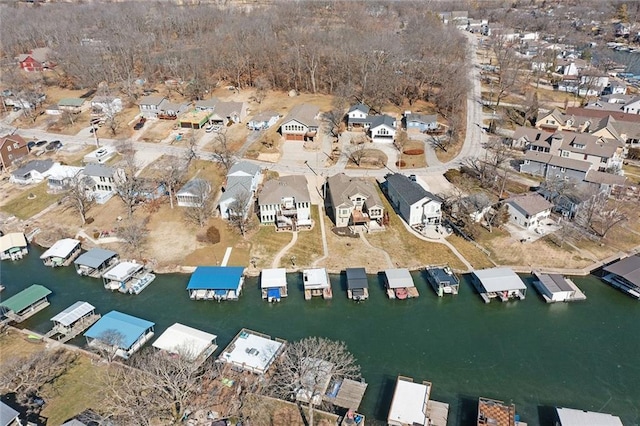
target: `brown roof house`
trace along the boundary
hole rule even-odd
[[[0,138],[0,169],[5,170],[13,164],[13,162],[27,155],[29,152],[26,141],[20,135],[8,135]]]
[[[320,110],[317,106],[310,104],[299,104],[294,107],[283,121],[280,127],[280,132],[286,141],[302,141],[313,140],[317,133],[320,123],[319,118]]]
[[[337,227],[357,226],[359,225],[369,229],[373,226],[381,225],[384,213],[384,206],[373,183],[363,178],[350,177],[342,173],[327,178],[327,195],[325,199],[327,212]]]
[[[508,209],[510,222],[528,229],[535,229],[542,221],[550,216],[553,205],[542,196],[536,193],[512,197],[504,201]]]

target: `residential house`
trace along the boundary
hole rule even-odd
[[[16,161],[26,156],[29,152],[26,141],[20,136],[15,134],[11,134],[0,138],[0,170],[6,170]]]
[[[63,98],[58,101],[57,105],[59,112],[67,112],[75,114],[79,114],[85,102],[85,100],[81,98]]]
[[[576,182],[582,181],[586,178],[587,174],[592,168],[592,164],[585,161],[561,157],[547,153],[532,151],[526,151],[523,162],[519,168],[521,173],[527,173],[543,177],[548,180],[554,180],[559,179]]]
[[[369,135],[373,142],[382,143],[393,143],[395,138],[396,130],[396,119],[387,115],[372,116],[371,124],[369,128]]]
[[[370,127],[372,118],[374,118],[369,116],[370,109],[366,104],[359,103],[350,107],[347,113],[347,126],[350,128],[362,128],[366,129]]]
[[[640,114],[640,97],[636,97],[624,105],[622,109],[624,113],[631,114]]]
[[[275,125],[280,118],[279,114],[273,111],[264,111],[256,115],[247,123],[247,127],[251,130],[257,131],[260,130],[265,130]]]
[[[595,412],[568,408],[556,407],[556,417],[552,426],[577,426],[594,425],[603,426],[623,426],[621,419],[617,416],[606,413]]]
[[[91,114],[99,116],[104,115],[112,115],[120,112],[123,110],[123,106],[122,99],[118,97],[108,96],[95,96],[91,101]]]
[[[194,106],[196,110],[203,111],[213,112],[215,108],[219,101],[219,99],[214,97],[206,100],[198,100],[194,102]]]
[[[420,383],[416,383],[410,378],[398,376],[387,419],[387,425],[392,426],[446,426],[448,417],[449,404],[430,400],[433,383],[426,381]]]
[[[562,214],[563,217],[571,219],[575,216],[581,205],[595,193],[589,190],[589,184],[585,182],[582,182],[573,187],[555,189],[553,185],[545,185],[544,183],[538,191],[539,194],[553,204],[553,211]]]
[[[116,169],[102,164],[95,164],[91,163],[86,165],[83,171],[83,175],[90,179],[87,181],[89,190],[95,202],[99,204],[105,204],[116,192]]]
[[[215,106],[212,114],[209,119],[210,123],[223,125],[227,125],[230,123],[241,123],[246,119],[248,106],[245,102],[231,102],[233,101],[225,102],[219,101]]]
[[[456,202],[451,205],[451,216],[459,219],[461,215],[466,214],[475,222],[480,222],[482,220],[492,207],[492,203],[489,197],[484,192],[479,192],[461,198]]]
[[[49,190],[54,192],[63,191],[70,188],[70,186],[74,184],[74,179],[75,181],[84,169],[81,167],[62,165],[59,163],[55,163],[52,168],[48,172],[47,183]]]
[[[19,55],[17,58],[21,69],[28,72],[35,72],[47,70],[56,66],[56,63],[52,60],[53,56],[53,51],[49,48],[45,47],[43,48],[35,48],[28,53]]]
[[[550,216],[553,205],[542,196],[536,193],[529,194],[511,197],[505,201],[508,209],[510,222],[530,230],[536,228],[544,220]]]
[[[291,229],[295,230],[299,227],[309,227],[312,225],[310,208],[311,204],[311,199],[307,185],[307,180],[305,176],[301,175],[293,175],[291,176],[283,176],[265,182],[260,192],[258,199],[259,215],[261,224],[275,224],[278,229]]]
[[[410,227],[435,225],[439,225],[442,217],[442,212],[441,210],[442,202],[438,197],[424,189],[421,185],[402,174],[398,173],[386,175],[386,180],[385,187],[387,196],[391,204]]]
[[[409,111],[406,111],[403,117],[404,125],[407,132],[418,132],[423,133],[425,132],[437,130],[438,126],[437,119],[437,115],[414,114]]]
[[[252,201],[258,186],[262,178],[262,172],[259,166],[246,161],[242,161],[233,165],[229,170],[227,176],[226,183],[223,187],[222,194],[218,203],[218,208],[223,219],[228,219],[233,213],[231,210],[232,204],[238,200],[246,201],[246,205],[243,210],[245,218],[248,215]]]
[[[317,106],[309,104],[299,104],[294,107],[281,123],[280,132],[286,141],[302,141],[313,140],[317,134],[318,129],[320,125],[319,116],[320,111]]]
[[[54,166],[54,162],[51,160],[33,160],[11,173],[10,182],[24,185],[41,182],[48,177],[48,171]]]
[[[627,24],[620,22],[618,22],[613,25],[614,35],[617,37],[628,37],[630,34],[630,28],[629,24]]]
[[[629,178],[621,175],[616,175],[591,169],[587,173],[584,179],[584,182],[600,191],[610,194],[614,191],[623,188],[629,184]]]
[[[144,96],[138,100],[138,103],[141,115],[146,118],[157,118],[160,113],[162,112],[161,108],[161,104],[166,101],[166,98],[161,96]]]
[[[99,349],[108,352],[112,356],[116,356],[127,359],[137,351],[148,341],[153,337],[155,323],[136,317],[125,314],[114,310],[104,315],[84,333],[89,347]]]
[[[603,89],[603,95],[613,94],[614,95],[618,94],[625,95],[627,92],[627,85],[622,81],[614,80],[610,80],[609,84]]]
[[[209,182],[203,179],[197,178],[193,178],[184,185],[176,194],[177,205],[181,207],[201,207],[211,192],[211,186]]]
[[[13,107],[15,109],[24,109],[26,110],[33,109],[40,105],[44,102],[46,98],[46,94],[41,94],[34,92],[29,92],[23,91],[16,95],[11,94],[10,91],[7,96],[3,95],[3,101],[4,105]]]
[[[350,177],[342,173],[327,178],[326,186],[327,192],[325,199],[326,209],[329,216],[339,228],[350,226],[363,226],[369,230],[373,224],[382,225],[382,221],[384,216],[384,206],[380,198],[376,188],[372,182],[364,178],[360,178]]]

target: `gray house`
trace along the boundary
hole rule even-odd
[[[438,197],[424,189],[421,185],[413,181],[406,176],[398,173],[386,175],[386,183],[385,185],[387,196],[392,205],[403,219],[411,226],[437,225],[441,222],[442,212],[441,210],[442,202]]]
[[[561,179],[570,181],[579,182],[584,180],[588,172],[592,167],[591,163],[585,161],[562,157],[538,151],[527,151],[523,162],[520,166],[520,173],[528,173],[550,179]]]
[[[337,227],[357,226],[362,225],[366,227],[370,226],[372,222],[381,222],[384,212],[384,207],[376,189],[371,181],[361,178],[350,177],[342,173],[327,178],[327,195],[325,199],[326,206],[326,210]]]
[[[276,224],[278,229],[286,228],[295,230],[301,226],[311,226],[311,199],[307,184],[307,179],[301,175],[293,175],[291,176],[284,176],[266,182],[263,186],[258,198],[259,214],[261,224]]]
[[[223,192],[220,198],[218,205],[221,215],[225,219],[229,219],[230,214],[234,213],[230,209],[231,205],[237,200],[246,198],[247,204],[245,213],[248,213],[254,195],[262,176],[261,168],[257,165],[246,161],[242,161],[233,165],[229,170],[227,177],[227,181],[223,188]]]

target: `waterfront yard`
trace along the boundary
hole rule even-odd
[[[460,253],[474,268],[479,269],[494,267],[495,266],[490,257],[472,243],[456,235],[452,235],[446,240],[453,245]]]
[[[311,205],[311,215],[314,225],[312,229],[308,231],[299,231],[297,241],[294,246],[285,253],[280,262],[280,267],[293,268],[304,268],[311,267],[314,261],[323,256],[323,251],[322,236],[319,219],[318,206]]]
[[[62,197],[58,194],[49,194],[47,191],[47,182],[45,181],[36,185],[28,186],[5,203],[2,207],[3,211],[20,219],[27,219],[40,212],[56,202]]]
[[[256,269],[260,270],[266,268],[271,268],[273,259],[291,240],[293,234],[290,232],[277,232],[274,225],[260,225],[256,232],[249,237],[251,244],[251,248],[250,252],[251,258],[255,260]]]

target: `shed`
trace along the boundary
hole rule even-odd
[[[48,306],[49,306],[48,298],[46,297],[52,293],[49,289],[41,285],[35,284],[0,303],[0,306],[5,308],[7,311],[6,316],[16,322],[20,322],[28,318]]]
[[[198,300],[237,300],[241,292],[244,279],[243,275],[244,267],[201,266],[196,268],[189,281],[187,288],[191,299]]]
[[[620,418],[611,414],[587,411],[567,408],[557,407],[556,409],[557,419],[556,426],[582,426],[586,425],[609,426],[622,426],[623,424]]]
[[[368,298],[368,280],[365,268],[346,268],[347,289],[348,297],[354,300],[364,300]]]
[[[287,296],[286,268],[275,268],[273,269],[266,269],[262,270],[260,283],[262,292],[263,299],[267,299],[269,301],[279,301],[283,297]]]
[[[0,260],[8,260],[6,259],[17,260],[22,259],[23,255],[27,254],[28,252],[26,239],[23,233],[8,233],[0,237]]]
[[[430,382],[416,383],[410,379],[398,376],[389,412],[387,422],[389,425],[400,426],[408,425],[421,426],[425,426],[429,424],[426,412],[432,386]]]
[[[515,297],[515,298],[524,299],[526,294],[526,286],[517,274],[509,268],[504,268],[499,267],[475,271],[473,273],[473,282],[479,292],[485,303],[489,303],[491,298],[499,297],[503,302]]]
[[[174,323],[163,333],[156,339],[152,346],[158,349],[182,356],[191,361],[194,361],[199,358],[203,361],[211,355],[217,348],[216,340],[218,336],[178,323]]]
[[[81,247],[81,242],[75,239],[68,238],[59,240],[50,248],[43,253],[40,257],[44,262],[45,265],[54,267],[59,266],[65,266],[69,264],[73,258],[79,254]]]
[[[13,424],[19,416],[19,412],[14,409],[8,405],[1,401],[0,402],[0,426],[9,426]]]
[[[154,335],[153,330],[155,323],[116,311],[112,311],[105,315],[84,333],[89,345],[94,347],[113,348],[116,355],[126,359],[136,351]]]
[[[101,271],[107,268],[113,261],[117,261],[118,254],[114,251],[100,248],[94,248],[79,256],[74,262],[78,274],[83,275],[89,275],[97,271]]]

